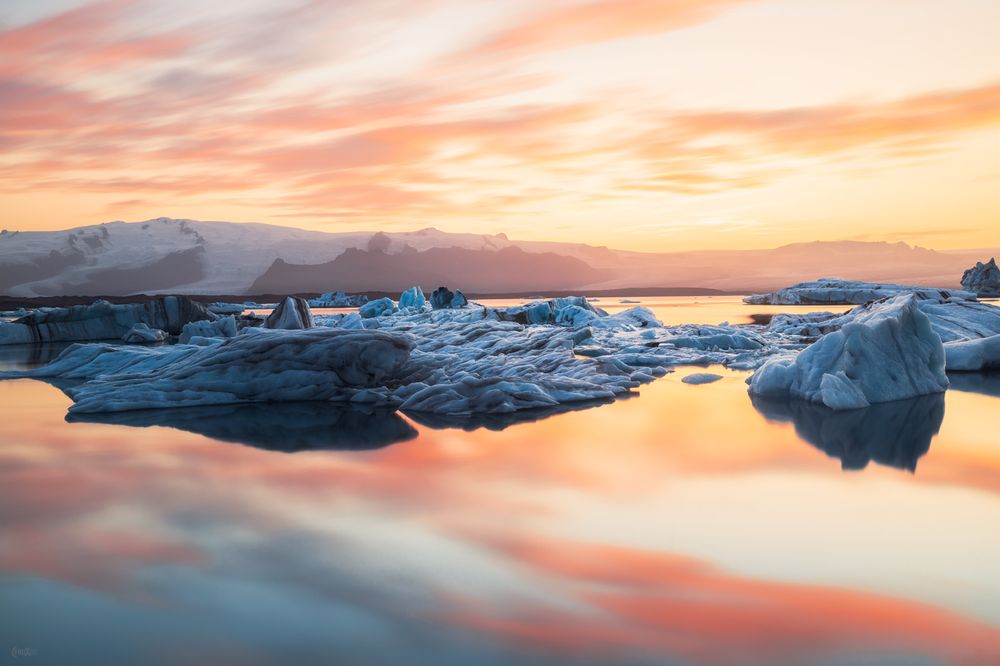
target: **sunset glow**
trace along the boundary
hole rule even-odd
[[[34,0],[0,5],[0,226],[22,230],[53,230],[116,219],[137,220],[160,216],[264,222],[326,231],[439,229],[591,243],[642,250],[776,246],[795,241],[846,239],[904,241],[941,249],[1000,246],[1000,39],[1000,4],[989,0],[593,0],[582,2],[403,0],[255,0],[209,7],[198,2]]]

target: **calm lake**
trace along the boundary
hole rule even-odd
[[[69,400],[58,388],[32,380],[0,381],[0,648],[26,663],[259,664],[718,664],[751,665],[998,664],[1000,654],[1000,376],[956,376],[947,394],[838,414],[806,405],[751,403],[744,381],[749,373],[710,368],[724,379],[704,386],[683,384],[682,376],[706,369],[685,367],[639,390],[637,397],[512,424],[497,418],[462,424],[348,410],[320,403],[130,413],[104,423],[66,421]],[[737,297],[632,299],[652,308],[665,323],[748,323],[751,315],[793,310],[786,306],[744,306]],[[45,362],[56,350],[0,349],[2,368]],[[596,304],[611,310],[632,306],[604,298]]]

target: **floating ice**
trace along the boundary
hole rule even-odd
[[[687,375],[681,379],[682,382],[688,384],[697,385],[711,383],[722,379],[722,376],[714,373],[692,373],[694,374]]]
[[[383,316],[397,312],[397,307],[394,301],[386,296],[367,303],[363,305],[359,308],[359,315],[363,318],[370,318]]]
[[[184,325],[192,321],[213,320],[218,318],[203,305],[182,296],[166,296],[144,303],[114,305],[105,301],[97,301],[93,304],[59,308],[47,308],[35,311],[13,322],[0,322],[0,344],[13,344],[35,342],[103,340],[121,340],[138,323],[143,323],[151,328],[163,330],[172,335],[179,334]]]
[[[804,282],[769,293],[752,295],[742,299],[749,304],[802,305],[833,305],[862,304],[892,296],[901,293],[914,293],[925,299],[944,300],[955,298],[966,300],[975,300],[976,294],[970,291],[953,290],[882,283],[851,281],[829,278],[823,278],[815,281]]]
[[[153,355],[133,363],[124,374],[102,374],[91,381],[66,390],[75,403],[69,410],[74,413],[111,412],[141,409],[261,402],[324,401],[357,401],[386,404],[391,401],[384,387],[397,378],[409,356],[413,343],[405,336],[373,331],[348,331],[333,329],[285,330],[277,331],[246,329],[255,333],[239,335],[208,347],[179,346],[167,365]],[[74,347],[63,354],[87,354],[86,347]]]
[[[977,262],[975,266],[965,271],[961,280],[962,286],[969,291],[977,294],[982,297],[1000,297],[1000,270],[996,263],[995,258],[991,258],[987,263]]]
[[[214,321],[204,321],[192,322],[185,325],[180,333],[179,340],[180,344],[188,344],[194,337],[211,338],[223,338],[234,337],[237,333],[237,326],[235,318],[232,315],[227,317],[222,317]]]
[[[208,304],[207,309],[211,312],[218,315],[239,315],[247,308],[245,304],[240,304],[224,302],[216,302]]]
[[[122,338],[123,341],[129,343],[144,343],[163,342],[168,336],[167,332],[157,329],[152,329],[144,323],[140,322],[135,324]]]
[[[1000,335],[978,339],[950,342],[943,344],[946,358],[946,366],[949,371],[978,371],[1000,369]]]
[[[300,330],[312,328],[314,323],[311,311],[307,302],[299,297],[287,296],[280,304],[266,319],[262,326],[266,329]]]
[[[750,393],[767,397],[791,397],[821,403],[835,410],[866,407],[871,404],[942,392],[948,387],[948,381],[944,371],[945,357],[940,339],[932,329],[928,317],[920,310],[914,294],[900,294],[857,315],[839,330],[826,335],[793,358],[776,358],[765,363],[750,379]]]
[[[315,298],[308,301],[308,303],[311,307],[322,308],[360,307],[369,301],[365,294],[356,295],[349,295],[342,291],[326,292]]]
[[[399,308],[409,308],[422,309],[427,301],[425,296],[420,286],[415,286],[402,293],[399,299]]]

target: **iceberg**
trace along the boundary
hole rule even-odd
[[[207,347],[182,346],[173,354],[134,356],[126,372],[114,374],[102,372],[86,383],[65,390],[75,403],[70,408],[71,413],[117,412],[142,409],[264,402],[326,401],[339,402],[359,401],[372,404],[389,404],[388,394],[370,390],[382,388],[397,378],[412,350],[412,341],[406,336],[376,331],[351,331],[318,328],[296,331],[248,329],[242,334]],[[89,353],[85,345],[66,350],[53,364],[58,365],[68,355]]]
[[[152,329],[145,323],[140,322],[135,324],[122,338],[123,341],[129,343],[150,343],[161,342],[167,339],[168,333],[158,329]]]
[[[966,270],[960,280],[963,288],[980,296],[989,298],[1000,297],[1000,271],[994,257],[987,262],[977,262],[975,266]]]
[[[309,306],[316,308],[334,308],[359,307],[368,302],[368,298],[365,294],[349,295],[342,291],[326,292],[315,298],[308,301]]]
[[[453,293],[448,287],[440,286],[431,294],[431,302],[432,308],[436,310],[445,309],[455,309],[462,308],[468,305],[468,300],[461,291],[457,290]]]
[[[1000,369],[1000,334],[988,337],[970,340],[963,340],[945,343],[944,347],[947,370],[963,372],[991,370]]]
[[[207,309],[211,312],[218,315],[240,315],[246,308],[245,304],[240,304],[224,302],[215,302],[208,304]]]
[[[794,398],[823,404],[835,410],[864,408],[872,404],[943,392],[949,386],[945,371],[945,353],[939,336],[933,331],[929,318],[919,309],[915,294],[900,294],[856,316],[839,330],[827,334],[795,356],[770,359],[749,378],[750,394],[774,398]]]
[[[204,321],[192,322],[185,325],[180,333],[179,340],[180,344],[189,344],[194,337],[209,338],[227,338],[237,336],[237,326],[235,318],[231,315],[226,317],[222,317],[214,321]]]
[[[399,299],[399,308],[409,308],[422,309],[425,305],[427,301],[425,296],[420,286],[414,286],[402,293]]]
[[[971,291],[952,290],[926,287],[842,280],[834,278],[823,278],[819,280],[799,283],[770,293],[752,295],[743,299],[745,303],[757,305],[767,304],[776,305],[858,305],[893,296],[899,293],[913,293],[924,299],[939,300],[947,300],[953,298],[964,300],[976,300],[976,294]]]
[[[929,319],[934,332],[945,342],[982,338],[1000,334],[1000,307],[984,302],[949,299],[940,301],[934,300],[917,300],[917,306]],[[773,317],[767,327],[767,333],[785,336],[794,336],[807,341],[837,330],[875,308],[880,307],[881,301],[857,307],[843,314],[824,312],[801,314],[780,314]]]
[[[710,383],[720,380],[723,376],[712,373],[694,373],[685,376],[680,380],[684,383],[694,385],[698,385]]]
[[[358,313],[363,318],[368,318],[379,317],[395,313],[398,309],[394,301],[386,296],[366,303],[360,307]]]
[[[183,296],[166,296],[144,303],[114,305],[106,301],[97,301],[93,304],[58,308],[46,308],[35,311],[12,322],[0,322],[0,344],[14,344],[36,342],[80,341],[95,340],[122,340],[140,322],[152,329],[159,329],[171,335],[178,335],[185,324],[193,321],[214,320],[218,317],[203,305]]]
[[[299,330],[312,328],[314,323],[310,308],[307,302],[299,297],[287,296],[266,319],[262,326],[267,329]]]

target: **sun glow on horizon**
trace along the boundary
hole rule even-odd
[[[0,226],[22,230],[52,230],[119,219],[139,220],[162,216],[211,220],[246,220],[326,231],[439,229],[535,240],[569,240],[634,250],[761,248],[814,240],[897,240],[940,249],[1000,246],[1000,47],[996,37],[1000,4],[986,0],[843,0],[569,0],[540,4],[524,0],[300,1],[255,0],[235,7],[207,8],[191,0],[43,0],[0,6]]]

